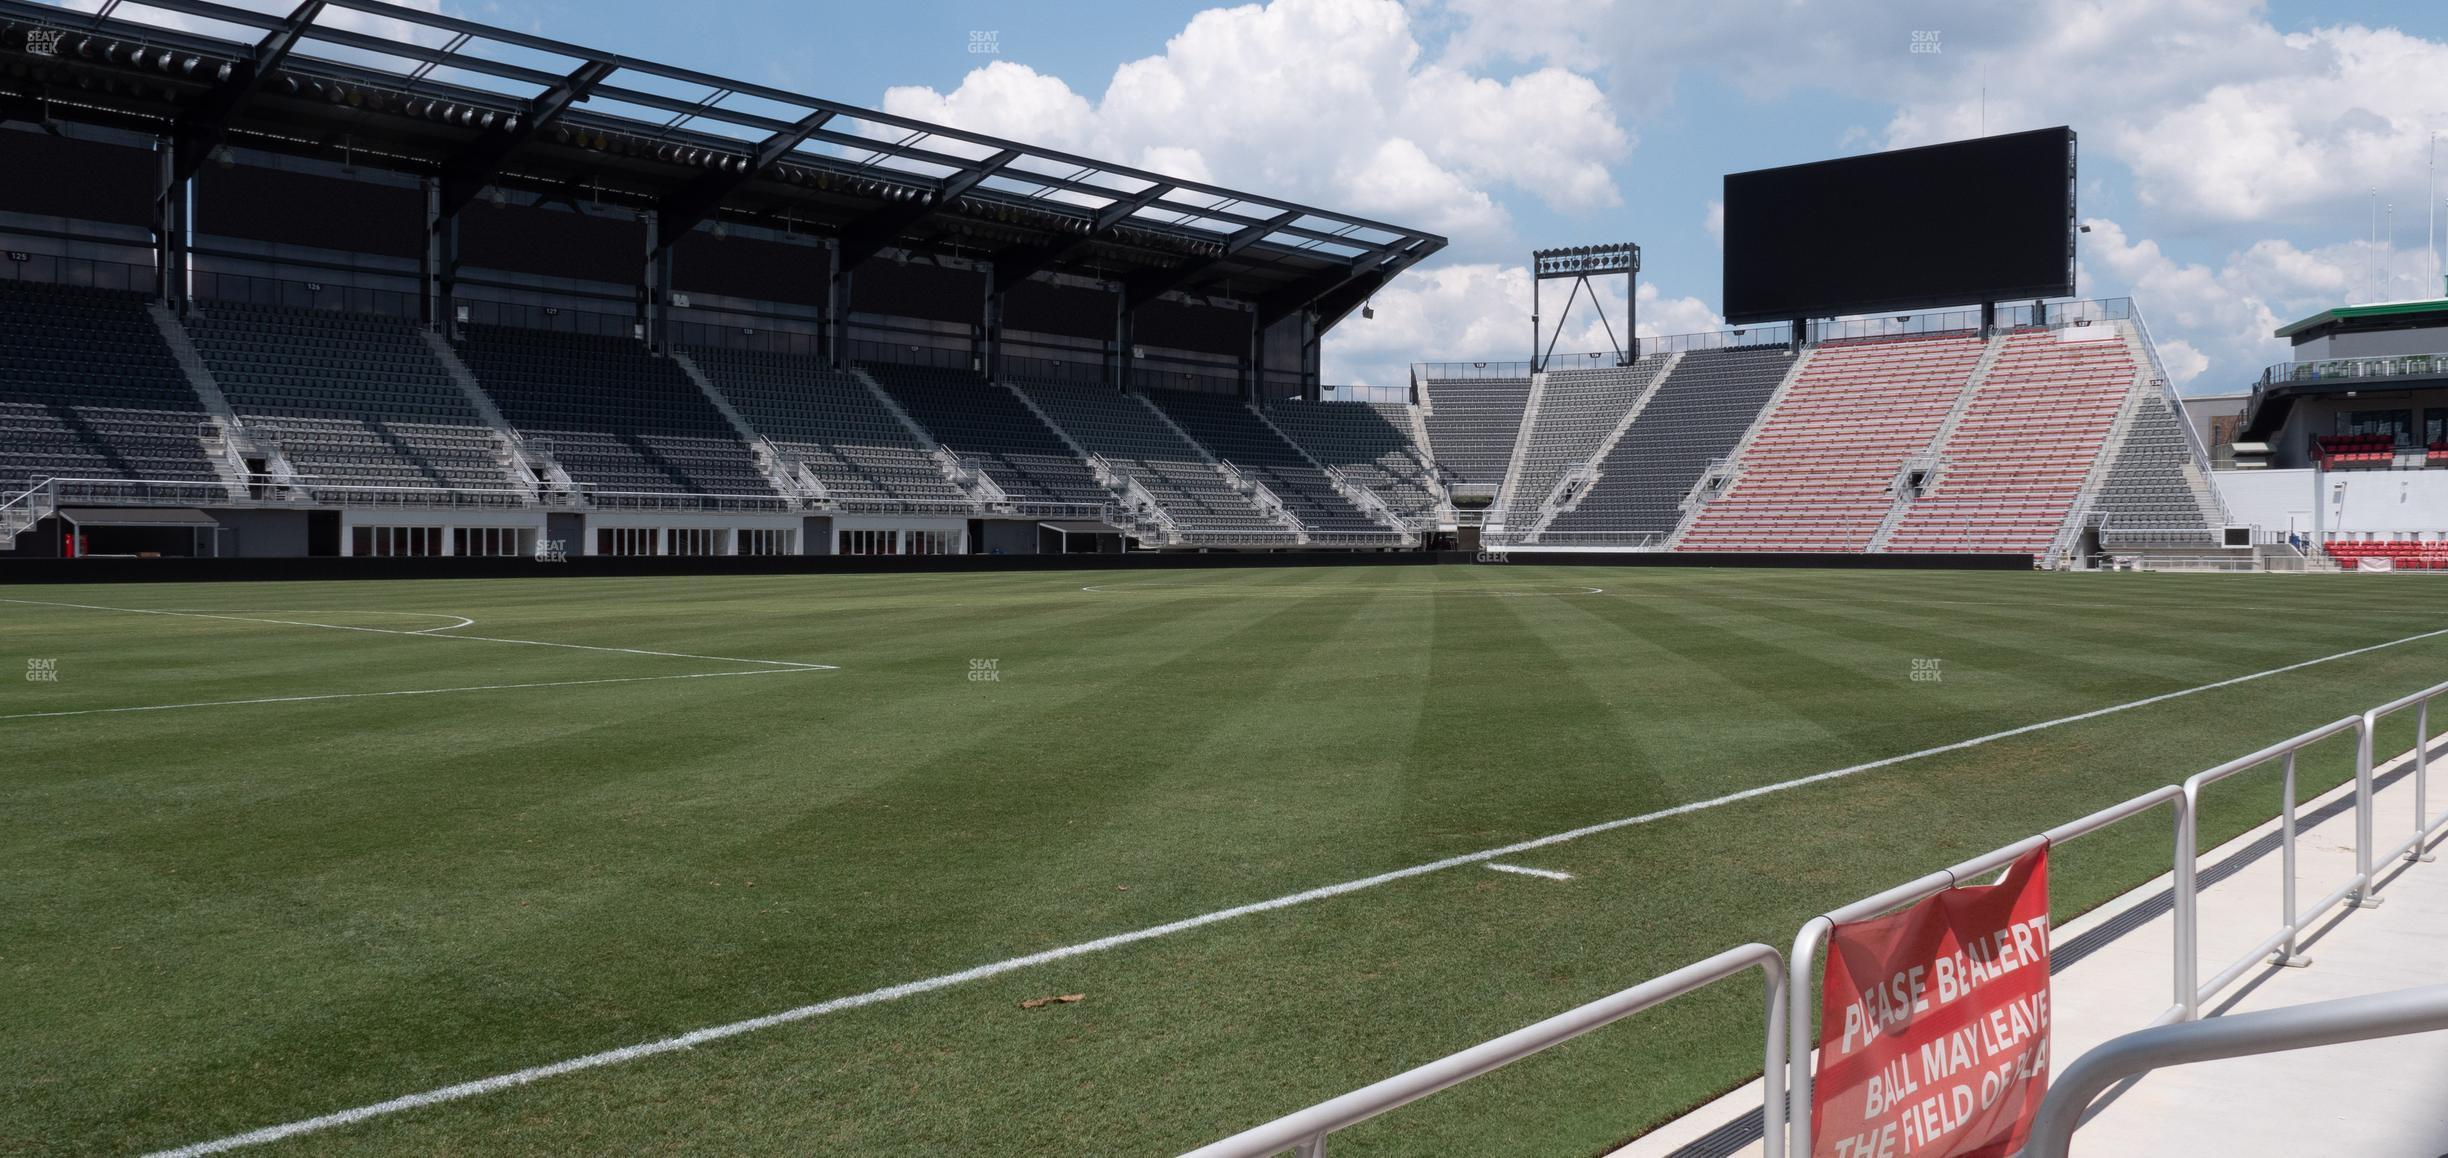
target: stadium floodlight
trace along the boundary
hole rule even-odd
[[[1531,368],[1534,373],[1542,370],[1582,291],[1588,288],[1593,305],[1598,301],[1595,288],[1588,285],[1590,277],[1620,274],[1624,276],[1627,314],[1624,336],[1619,340],[1601,307],[1598,316],[1621,366],[1637,361],[1639,341],[1636,335],[1636,278],[1640,268],[1640,246],[1628,242],[1541,250],[1533,252],[1533,342]],[[1540,305],[1540,286],[1545,280],[1570,277],[1575,283],[1551,336],[1543,329]]]

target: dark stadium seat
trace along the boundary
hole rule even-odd
[[[212,483],[220,478],[199,437],[209,416],[138,294],[5,280],[0,283],[0,425],[0,495],[18,492],[37,479],[56,478]]]
[[[682,370],[628,339],[471,325],[458,352],[505,417],[550,454],[572,478],[601,495],[712,495],[783,503],[734,429]]]
[[[1491,495],[1501,486],[1522,424],[1529,387],[1528,377],[1511,378],[1422,379],[1421,387],[1428,401],[1425,416],[1433,459],[1458,485]]]
[[[1518,471],[1508,492],[1500,496],[1501,514],[1496,520],[1512,538],[1531,532],[1570,471],[1588,465],[1635,404],[1647,393],[1658,371],[1671,359],[1668,355],[1650,355],[1631,365],[1549,370],[1534,387],[1538,396],[1535,411],[1526,415],[1527,428],[1520,439]]]
[[[1114,500],[1087,465],[1012,392],[971,374],[895,364],[867,364],[862,368],[945,448],[981,463],[989,477],[1017,502],[1104,505]]]
[[[422,339],[416,324],[401,319],[208,301],[200,303],[185,325],[201,357],[252,438],[276,448],[320,498],[336,502],[367,495],[357,488],[405,488],[415,491],[449,490],[508,498],[514,494],[506,448]]]
[[[1108,386],[1052,382],[1017,382],[1013,383],[1082,448],[1104,459],[1110,468],[1141,484],[1192,542],[1206,536],[1294,541],[1293,532],[1263,511],[1142,400]]]
[[[1365,487],[1401,515],[1412,518],[1430,514],[1438,504],[1434,470],[1414,436],[1410,408],[1402,403],[1322,402],[1288,399],[1268,403],[1265,416],[1315,459],[1344,473],[1353,483]]]
[[[1311,536],[1356,542],[1395,541],[1401,533],[1371,517],[1340,492],[1320,467],[1266,423],[1259,413],[1237,397],[1216,394],[1155,391],[1146,396],[1216,456],[1269,489]]]
[[[854,509],[968,510],[973,504],[914,435],[854,373],[830,369],[822,359],[802,355],[695,346],[685,352],[750,426],[782,451],[797,458],[837,502]]]
[[[1732,451],[1792,366],[1794,358],[1783,345],[1687,351],[1599,466],[1597,478],[1572,508],[1555,517],[1539,540],[1559,544],[1671,533],[1682,519],[1681,503],[1708,464]]]

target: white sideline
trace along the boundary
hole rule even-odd
[[[1243,917],[1327,899],[1457,867],[1483,863],[1604,833],[1716,808],[1864,772],[2237,685],[2448,634],[2447,628],[1972,738],[1523,841],[1251,903],[731,1023],[404,1096],[377,1103],[156,1152],[146,1158],[187,1158],[261,1144],[519,1086],[547,1078],[692,1048],[702,1044],[849,1009],[893,1001],[1052,962],[1155,939]]]
[[[499,643],[722,662],[766,665],[781,669],[820,670],[838,670],[837,666],[791,661],[712,656],[560,642],[444,634],[450,627],[409,630],[254,617],[234,614],[158,609],[144,609],[8,598],[0,598],[0,602],[77,609],[306,627],[380,634]],[[449,618],[465,618],[452,614]]]
[[[755,670],[606,678],[347,693],[314,694],[183,703],[62,710],[0,715],[0,722],[28,719],[178,710],[219,707],[309,702],[366,698],[424,696],[457,693],[583,686],[673,680],[785,674],[819,668],[763,668]]]
[[[1559,881],[1568,881],[1573,879],[1572,875],[1565,872],[1532,868],[1506,864],[1490,863],[1484,866],[1490,870],[1513,874],[1518,874]]]

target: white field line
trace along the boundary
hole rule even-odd
[[[309,627],[358,632],[560,648],[601,652],[770,666],[779,669],[820,670],[839,670],[834,665],[747,658],[712,656],[596,645],[437,633],[451,628],[429,628],[416,631],[245,616],[233,614],[157,609],[143,609],[7,598],[0,598],[0,602],[29,605],[278,625]]]
[[[2442,629],[1947,744],[1583,827],[1243,905],[721,1025],[702,1028],[678,1036],[618,1048],[159,1152],[147,1158],[186,1158],[275,1141],[507,1089],[564,1074],[615,1065],[833,1013],[902,999],[1057,961],[1160,938],[1240,918],[1324,900],[1454,868],[1493,861],[1603,833],[1708,810],[1817,783],[2208,692],[2445,635]]]
[[[695,673],[633,677],[623,677],[347,693],[314,694],[182,703],[33,712],[0,716],[0,722],[29,719],[180,710],[235,706],[279,704],[390,697],[405,697],[507,690],[533,689],[780,674],[821,669],[812,668],[762,668],[743,671]]]
[[[1564,872],[1531,868],[1506,864],[1489,863],[1483,866],[1491,870],[1507,873],[1524,875],[1559,881],[1568,881],[1573,879],[1572,875]]]
[[[1301,588],[1250,588],[1216,584],[1167,585],[1163,584],[1100,584],[1080,587],[1083,592],[1103,594],[1205,594],[1233,598],[1277,597],[1313,597],[1339,595],[1398,595],[1418,597],[1433,597],[1447,595],[1482,595],[1500,597],[1599,595],[1607,593],[1602,587],[1572,586],[1550,591],[1457,588],[1448,590],[1387,586],[1368,587],[1320,586]]]

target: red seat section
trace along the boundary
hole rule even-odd
[[[2138,365],[2126,342],[2114,339],[2064,341],[2061,336],[2117,331],[2087,329],[2037,330],[2010,334],[1939,451],[1939,471],[1933,487],[1913,503],[1883,546],[1895,552],[2046,552],[2066,522],[2136,380]]]
[[[1963,392],[1985,346],[1980,338],[1961,334],[1834,343],[1819,347],[1786,391],[1772,405],[1749,444],[1740,451],[1734,484],[1700,511],[1676,545],[1686,551],[1866,552],[1893,505],[1888,488],[1906,459],[1926,450]]]
[[[2345,568],[2351,570],[2357,568],[2364,558],[2390,559],[2397,570],[2448,570],[2448,539],[2419,542],[2332,541],[2324,545],[2325,552]]]
[[[2389,434],[2316,435],[2314,454],[2324,468],[2330,470],[2353,469],[2389,469],[2394,465],[2396,456],[2394,436]]]

